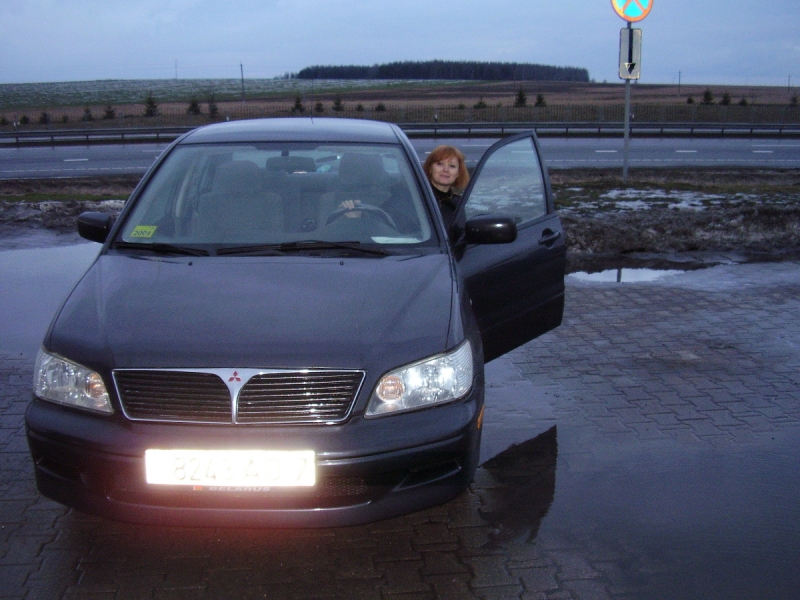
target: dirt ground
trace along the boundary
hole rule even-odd
[[[551,170],[552,183],[568,243],[568,271],[596,271],[609,268],[636,267],[664,268],[679,263],[686,269],[724,262],[743,262],[797,259],[800,255],[800,170],[712,169],[653,169],[631,170],[627,187],[622,185],[619,170]]]
[[[568,272],[630,267],[668,268],[678,264],[683,268],[695,268],[725,262],[800,260],[800,170],[708,169],[673,169],[631,170],[627,187],[622,185],[619,169],[552,170],[551,178],[568,245]],[[87,209],[117,213],[139,178],[127,176],[72,179],[0,181],[0,236],[14,235],[30,228],[43,228],[63,233],[74,232],[76,216]]]
[[[525,91],[530,106],[540,93],[548,106],[605,105],[623,105],[625,96],[625,86],[621,80],[607,82],[498,81],[452,82],[410,82],[386,86],[349,89],[324,89],[305,94],[305,102],[309,107],[315,102],[331,103],[337,96],[348,106],[362,104],[369,107],[382,102],[390,108],[428,107],[454,107],[460,104],[470,107],[481,99],[491,106],[513,106],[520,88]],[[727,94],[734,105],[744,100],[750,105],[786,106],[797,93],[797,88],[778,86],[756,86],[649,84],[633,83],[631,90],[632,104],[655,105],[686,105],[689,97],[699,103],[708,89],[718,102]],[[57,121],[66,116],[70,128],[81,122],[86,104],[70,106],[39,106],[2,111],[8,121],[13,121],[27,111],[28,117],[34,117],[44,110],[50,113]],[[261,110],[268,114],[275,110],[287,108],[292,105],[296,92],[248,97],[246,105],[252,115]],[[159,110],[165,115],[185,115],[188,99],[184,101],[164,101],[159,103]],[[131,117],[144,114],[144,105],[121,102],[112,105],[117,116],[127,115]],[[216,102],[221,115],[239,113],[243,106],[240,99],[220,99]],[[97,126],[108,126],[109,122],[100,118],[106,105],[92,107]],[[39,127],[33,123],[28,128]]]
[[[323,95],[322,100],[337,95],[347,102],[366,102],[379,101],[401,106],[406,104],[445,105],[455,105],[461,102],[471,105],[480,98],[493,105],[501,101],[505,106],[512,105],[519,89],[523,89],[532,103],[538,94],[542,94],[549,105],[608,104],[618,104],[624,102],[625,87],[620,80],[609,83],[559,82],[541,81],[448,83],[435,85],[415,85],[399,86],[387,89],[345,91],[340,93]],[[631,89],[632,102],[656,104],[685,104],[689,96],[699,103],[708,88],[718,100],[727,92],[735,103],[744,97],[749,103],[785,105],[797,91],[775,86],[741,86],[640,84],[636,82]]]

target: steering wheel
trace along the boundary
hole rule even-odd
[[[391,216],[384,210],[374,205],[362,203],[360,203],[351,208],[342,207],[332,212],[327,219],[325,224],[328,225],[340,218],[344,215],[351,212],[361,212],[366,216],[373,218],[377,218],[393,229],[397,231],[397,226]]]

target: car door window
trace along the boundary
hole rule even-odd
[[[474,186],[469,194],[465,209],[467,219],[483,214],[505,214],[513,217],[518,225],[547,214],[546,189],[538,156],[532,137],[526,137],[499,148],[491,155],[477,174]]]

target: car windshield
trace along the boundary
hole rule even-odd
[[[211,144],[178,146],[170,154],[149,182],[123,226],[117,247],[133,248],[146,247],[181,251],[202,249],[208,253],[235,254],[239,248],[243,254],[297,251],[308,249],[380,246],[385,249],[435,246],[437,242],[417,181],[401,146],[366,144],[249,144]]]

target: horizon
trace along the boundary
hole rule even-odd
[[[176,0],[170,4],[151,0],[76,0],[64,4],[49,0],[9,0],[0,5],[0,16],[5,26],[0,48],[5,60],[0,72],[1,84],[50,83],[84,81],[178,79],[240,79],[274,79],[311,65],[364,65],[441,60],[527,63],[586,69],[594,82],[618,83],[619,31],[627,26],[606,0],[590,3],[531,3],[525,0],[508,0],[498,6],[472,0],[442,6],[418,0],[391,3],[369,0],[335,5],[323,0],[233,0],[223,6],[211,0]],[[669,0],[657,0],[647,18],[633,25],[643,31],[641,70],[643,84],[722,85],[779,87],[800,79],[800,4],[795,0],[775,0],[768,7],[744,0]]]
[[[428,79],[352,79],[320,78],[312,79],[288,78],[284,76],[266,77],[171,77],[114,77],[90,79],[79,79],[44,81],[12,82],[0,82],[0,87],[97,83],[154,81],[163,82],[171,81],[178,82],[234,82],[238,85],[242,80],[254,82],[295,82],[309,85],[313,82],[324,82],[353,83],[356,89],[366,89],[372,85],[393,84],[445,84],[529,83],[598,86],[625,86],[625,80],[599,81],[591,79],[587,82],[538,79],[502,80]],[[632,86],[647,87],[706,87],[717,88],[722,87],[745,88],[774,88],[800,91],[800,76],[799,79],[781,83],[737,83],[717,82],[713,83],[699,82],[654,82],[632,81]]]

